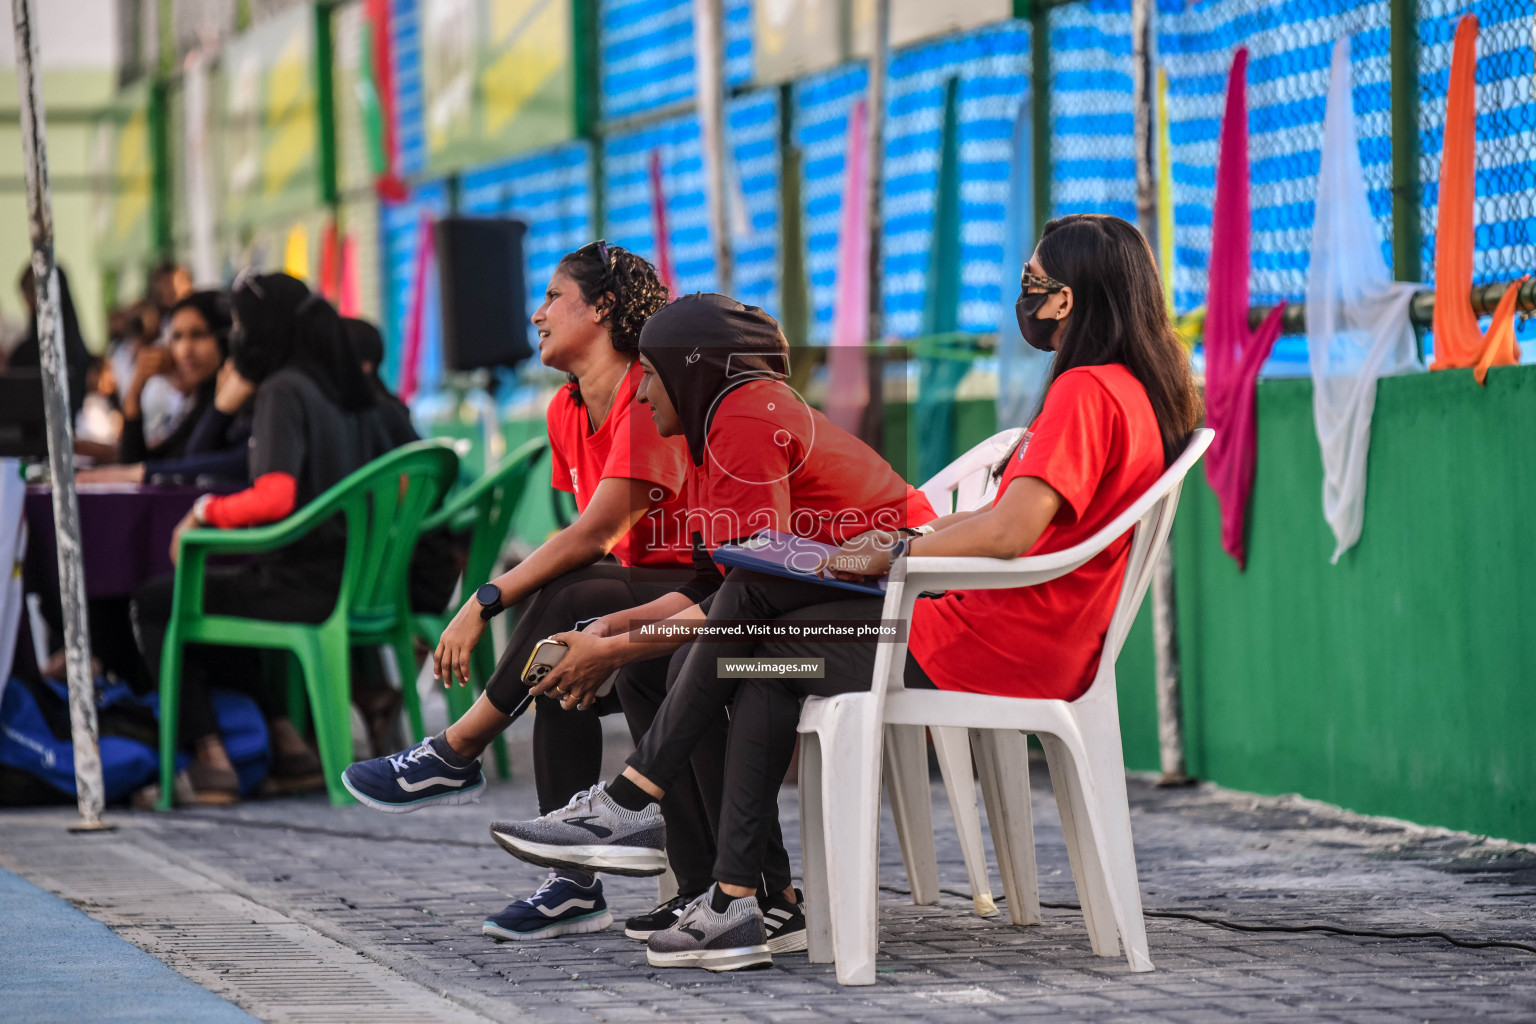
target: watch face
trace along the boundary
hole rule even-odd
[[[487,583],[476,590],[476,597],[479,603],[483,606],[489,607],[501,603],[501,594],[498,588],[493,584]]]

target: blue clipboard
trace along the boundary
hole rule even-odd
[[[835,546],[775,531],[762,531],[742,543],[722,545],[713,552],[713,560],[721,566],[738,567],[867,595],[884,597],[888,579],[883,576],[873,582],[857,583],[821,576],[815,570],[827,556],[839,549]]]

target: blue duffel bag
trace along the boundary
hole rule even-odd
[[[0,765],[15,769],[71,797],[76,794],[67,687],[54,680],[33,681],[12,677],[0,693]],[[126,685],[98,680],[96,704],[105,801],[115,803],[156,778],[158,770],[158,745],[157,699],[136,697]],[[266,724],[255,701],[242,694],[214,689],[211,696],[224,744],[240,779],[242,795],[250,793],[265,779],[271,760]],[[189,761],[186,754],[177,754],[178,771]]]

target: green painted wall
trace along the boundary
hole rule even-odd
[[[1269,794],[1295,792],[1360,811],[1525,841],[1536,840],[1536,636],[1529,619],[1536,604],[1536,531],[1529,525],[1536,494],[1536,367],[1494,368],[1480,389],[1465,370],[1382,380],[1376,403],[1363,540],[1335,566],[1328,563],[1333,541],[1321,514],[1321,464],[1313,425],[1310,381],[1265,381],[1258,386],[1258,465],[1249,518],[1249,567],[1242,575],[1219,547],[1219,512],[1202,473],[1186,488],[1175,535],[1187,730],[1191,773],[1233,788]]]

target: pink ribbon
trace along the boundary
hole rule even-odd
[[[1255,386],[1257,377],[1279,334],[1284,303],[1272,311],[1256,331],[1249,333],[1248,322],[1251,220],[1250,216],[1245,77],[1248,50],[1240,47],[1232,63],[1221,130],[1214,205],[1207,310],[1204,328],[1207,422],[1216,434],[1206,458],[1206,476],[1221,505],[1222,547],[1244,568],[1246,562],[1245,527],[1256,462]]]
[[[428,283],[427,278],[434,249],[434,239],[430,217],[424,211],[421,216],[409,316],[405,332],[398,392],[400,399],[408,403],[416,393],[419,377],[419,363],[424,339],[425,311]]]
[[[650,161],[650,179],[652,190],[652,207],[654,232],[656,243],[656,264],[658,275],[668,290],[669,299],[678,298],[678,285],[672,261],[667,224],[666,201],[663,185],[661,152],[659,148],[651,150]]]
[[[858,100],[850,112],[838,253],[837,294],[832,335],[832,349],[827,353],[829,386],[826,407],[827,418],[842,428],[858,435],[869,397],[868,365],[862,347],[869,342],[869,265],[868,182],[866,151],[866,101]]]

